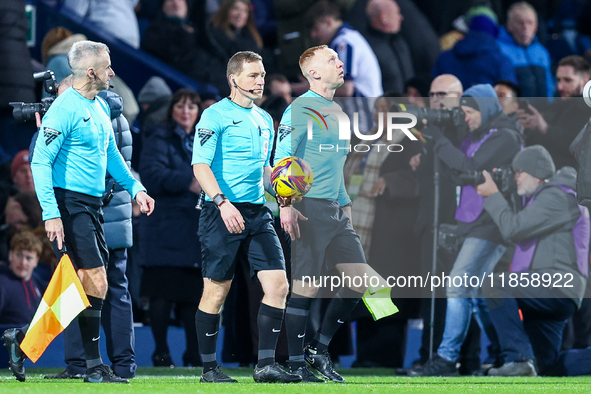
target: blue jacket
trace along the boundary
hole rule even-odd
[[[107,245],[109,249],[129,248],[133,245],[132,228],[132,211],[131,196],[120,185],[115,184],[115,193],[109,205],[104,208],[104,229]],[[131,168],[132,146],[132,137],[129,124],[126,118],[122,115],[123,105],[122,98],[114,92],[103,90],[98,95],[106,101],[110,108],[111,112],[112,125],[117,145],[127,165]],[[107,173],[106,181],[105,192],[109,193],[113,185],[114,179]],[[119,126],[121,129],[119,134]]]
[[[157,206],[152,215],[141,218],[139,229],[139,242],[143,265],[148,266],[187,267],[200,268],[201,260],[201,246],[197,235],[200,211],[195,209],[199,196],[188,189],[194,177],[191,164],[192,148],[192,136],[188,136],[174,121],[167,125],[158,127],[146,140],[142,149],[139,172],[150,194],[157,202]]]
[[[0,325],[11,325],[26,324],[32,320],[41,299],[42,295],[39,284],[34,276],[29,281],[25,281],[17,277],[13,273],[6,265],[0,264]]]
[[[443,52],[439,57],[432,71],[433,77],[447,73],[455,75],[462,83],[464,90],[475,84],[492,84],[499,80],[508,80],[513,82],[517,82],[515,71],[509,59],[502,54],[495,40],[490,34],[479,31],[471,31],[450,50]]]
[[[517,44],[513,38],[505,28],[501,27],[498,35],[497,42],[502,52],[512,63],[516,73],[518,83],[521,89],[523,97],[553,97],[554,91],[554,84],[551,69],[550,55],[545,47],[538,41],[537,36],[534,40],[528,47],[523,47]]]

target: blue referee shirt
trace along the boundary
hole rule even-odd
[[[105,192],[105,178],[107,169],[117,183],[135,197],[138,192],[145,190],[139,182],[134,179],[117,148],[110,118],[110,109],[107,103],[97,96],[94,100],[87,99],[72,88],[68,88],[53,103],[43,118],[42,125],[36,142],[31,165],[36,191],[43,213],[43,220],[61,217],[59,211],[53,189],[56,187],[100,198]]]
[[[348,205],[351,201],[346,191],[343,172],[346,156],[350,148],[350,140],[339,140],[339,127],[336,115],[327,113],[327,108],[331,111],[342,111],[341,107],[333,101],[328,100],[312,91],[308,91],[293,101],[283,114],[278,132],[278,136],[274,162],[276,163],[284,157],[291,156],[302,158],[311,166],[313,173],[313,185],[306,197],[338,201],[341,206]],[[308,120],[312,120],[312,138],[308,140]]]
[[[248,202],[262,205],[266,200],[264,196],[263,168],[270,165],[270,154],[273,137],[273,124],[271,116],[265,111],[255,105],[251,108],[244,108],[235,103],[227,97],[206,109],[196,127],[192,164],[206,164],[210,166],[222,192],[232,202]],[[206,201],[211,201],[208,196]]]

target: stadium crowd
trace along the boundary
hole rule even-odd
[[[429,0],[126,0],[97,2],[65,0],[61,5],[84,17],[82,22],[158,59],[199,82],[213,85],[219,93],[171,90],[160,76],[149,79],[136,97],[122,79],[112,79],[114,100],[119,103],[113,122],[117,144],[130,168],[156,202],[155,215],[141,217],[139,207],[111,180],[105,191],[116,196],[105,210],[105,232],[114,269],[107,271],[113,304],[128,310],[130,296],[134,320],[151,326],[156,345],[152,359],[155,366],[174,366],[166,341],[167,325],[182,325],[188,333],[183,365],[201,365],[194,317],[203,291],[197,205],[201,188],[191,169],[193,146],[204,140],[195,132],[204,110],[231,93],[225,65],[238,50],[260,53],[267,73],[263,98],[255,103],[272,116],[276,139],[281,138],[280,120],[293,99],[305,93],[310,85],[298,68],[298,57],[313,45],[328,45],[343,62],[344,82],[335,92],[335,100],[349,116],[356,112],[362,134],[373,134],[384,113],[407,106],[417,115],[429,109],[450,115],[446,122],[424,115],[414,130],[418,142],[395,133],[402,153],[356,152],[349,154],[345,168],[347,190],[352,202],[352,221],[368,261],[381,276],[447,273],[477,275],[510,272],[570,273],[576,277],[576,290],[548,296],[534,291],[508,294],[456,288],[438,289],[432,302],[431,293],[417,288],[410,296],[394,290],[392,297],[401,312],[374,322],[362,302],[354,308],[348,321],[357,321],[357,358],[353,367],[386,367],[413,377],[489,373],[493,375],[560,375],[591,374],[591,344],[591,292],[587,285],[589,269],[589,211],[575,204],[572,195],[578,165],[569,151],[570,143],[589,120],[591,109],[583,102],[583,88],[591,78],[591,2],[570,0],[535,1],[473,0],[453,3]],[[47,237],[32,178],[29,147],[36,127],[14,122],[10,102],[38,102],[31,57],[25,43],[25,0],[4,0],[0,6],[0,28],[12,33],[0,37],[0,69],[6,82],[0,85],[0,253],[0,327],[29,323],[57,262]],[[221,313],[225,329],[223,361],[255,364],[259,340],[257,313],[263,291],[251,274],[245,256],[237,255],[235,277]],[[54,72],[60,88],[71,71],[66,56],[73,43],[86,40],[82,34],[57,26],[44,36],[41,62]],[[495,190],[487,173],[478,188],[461,183],[459,173],[507,168],[518,185],[515,191]],[[114,373],[127,379],[134,376],[135,364],[128,334],[114,341]],[[409,370],[403,370],[408,321],[421,318],[423,329],[421,348]],[[318,298],[308,305],[307,344],[319,329],[328,301]],[[351,325],[343,325],[328,346],[332,356],[351,354]],[[267,194],[267,206],[274,211],[276,228],[286,261],[290,262],[290,236],[283,231],[275,198]],[[524,240],[539,239],[538,250],[520,270],[515,262]],[[285,332],[278,339],[277,360],[289,359]],[[74,377],[84,372],[67,353],[69,372],[55,378]],[[490,340],[487,360],[480,361],[482,333]],[[114,313],[108,324],[130,326],[129,318]],[[116,369],[118,345],[125,357]],[[579,218],[586,218],[586,230],[579,226]],[[446,244],[442,232],[455,242]],[[434,258],[434,235],[438,242]]]

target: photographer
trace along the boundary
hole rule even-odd
[[[504,238],[518,243],[511,266],[511,272],[519,272],[519,281],[517,286],[505,280],[504,287],[500,277],[485,290],[492,320],[498,333],[504,359],[502,367],[489,370],[488,375],[499,376],[536,376],[536,363],[540,374],[564,376],[591,374],[591,348],[565,351],[561,353],[562,336],[567,321],[582,303],[589,269],[589,216],[587,208],[578,205],[574,189],[576,181],[576,171],[570,167],[565,167],[555,173],[555,167],[549,152],[539,144],[523,149],[516,155],[512,162],[518,194],[529,200],[523,210],[514,213],[488,172],[484,171],[485,182],[477,187],[478,194],[487,198],[483,207],[496,223]],[[503,278],[509,278],[511,274],[505,273]],[[562,285],[558,282],[558,277],[563,278]],[[527,284],[522,278],[532,279]],[[536,286],[536,276],[541,279]]]
[[[435,197],[434,184],[434,141],[427,141],[423,148],[423,152],[413,156],[410,162],[411,167],[417,171],[419,195],[419,211],[414,230],[420,241],[421,274],[425,277],[432,270],[433,246],[434,201]],[[464,89],[458,78],[450,74],[445,74],[437,77],[432,81],[429,92],[430,100],[430,108],[434,110],[447,111],[453,109],[459,109],[459,101]],[[450,169],[444,164],[439,165],[439,208],[438,223],[447,224],[455,224],[454,213],[455,204],[454,197],[454,186],[452,181]],[[460,359],[462,373],[470,373],[479,366],[480,339],[479,331],[476,324],[472,324],[466,345],[462,347]],[[433,326],[433,348],[437,349],[441,341],[445,322],[446,306],[445,293],[439,289],[436,293]],[[430,122],[427,127],[441,128],[444,134],[452,138],[455,146],[459,146],[458,135],[468,134],[466,124],[457,126],[449,122],[433,124]],[[419,351],[420,358],[412,365],[415,369],[425,364],[429,360],[430,352],[431,330],[425,329],[422,334],[422,342]],[[454,261],[456,253],[439,250],[437,257],[437,263],[436,272],[449,272]],[[426,327],[431,326],[431,293],[427,291],[422,295],[421,310],[420,314]],[[478,360],[478,365],[474,365],[470,360]]]
[[[422,133],[435,141],[435,153],[449,168],[463,172],[476,170],[480,171],[509,164],[521,146],[521,138],[515,129],[515,125],[502,110],[492,86],[485,84],[472,86],[460,97],[460,106],[465,115],[465,119],[471,133],[462,141],[459,150],[436,128],[425,128]],[[491,272],[505,251],[499,231],[489,214],[483,210],[484,198],[478,196],[472,185],[462,187],[455,218],[458,222],[458,234],[464,241],[449,276],[481,276],[486,272]],[[444,334],[436,356],[419,369],[409,372],[409,376],[436,376],[457,374],[456,361],[459,355],[460,347],[466,337],[475,301],[480,310],[478,316],[491,342],[495,344],[495,334],[489,321],[484,300],[477,300],[478,289],[466,286],[458,287],[447,284],[447,307]]]

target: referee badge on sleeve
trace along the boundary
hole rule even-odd
[[[199,128],[201,129],[198,129],[197,136],[199,139],[201,147],[202,146],[209,140],[214,133],[213,131],[205,129]]]
[[[59,131],[52,129],[48,127],[44,127],[43,133],[45,140],[45,142],[46,146],[47,146],[55,140],[61,133]]]

